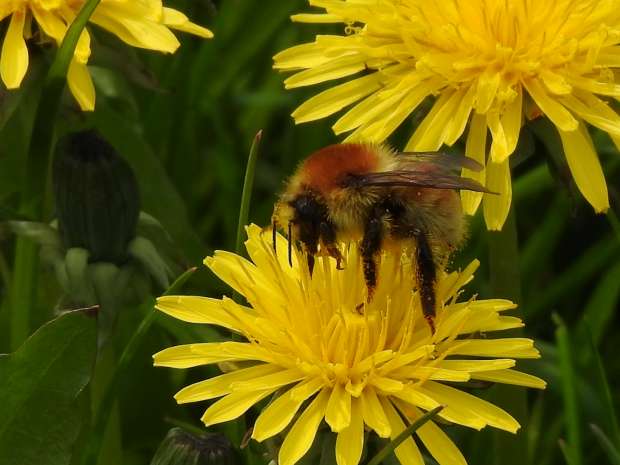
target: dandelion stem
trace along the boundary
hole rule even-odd
[[[150,299],[140,306],[145,316],[125,347],[104,394],[95,416],[89,440],[83,454],[82,465],[96,465],[98,460],[106,430],[121,381],[126,378],[127,371],[138,349],[141,345],[155,319],[157,314],[154,309],[155,301]],[[178,292],[198,268],[190,268],[181,275],[166,291],[163,295],[170,295]]]
[[[513,206],[510,212],[502,230],[497,232],[489,232],[490,279],[492,294],[498,296],[509,299],[516,303],[521,303],[521,283],[519,271],[519,256],[516,217]],[[523,465],[523,453],[526,449],[526,436],[522,434],[517,436],[501,431],[493,431],[495,452],[494,456],[497,464],[508,465]],[[527,402],[525,390],[513,390],[510,386],[497,385],[493,390],[493,401],[512,413],[521,424],[525,424],[527,413]],[[520,330],[514,330],[513,336],[520,336]]]
[[[54,125],[59,109],[69,67],[80,36],[90,17],[101,0],[89,0],[83,7],[69,28],[44,81],[43,88],[34,119],[32,134],[26,144],[28,144],[23,194],[20,199],[19,215],[35,220],[42,219],[45,194],[53,145]],[[11,312],[10,336],[12,349],[16,349],[29,336],[31,315],[36,301],[38,257],[38,247],[31,241],[19,236],[16,241],[14,276],[10,294]]]

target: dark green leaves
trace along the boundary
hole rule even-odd
[[[0,356],[0,463],[15,465],[69,465],[73,446],[82,425],[82,414],[79,401],[80,395],[90,380],[96,354],[96,317],[93,311],[81,310],[67,313],[43,326],[14,353]]]

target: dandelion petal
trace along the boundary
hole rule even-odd
[[[306,391],[308,397],[300,396],[293,396],[290,390],[281,395],[264,409],[258,417],[253,429],[252,436],[256,441],[262,441],[277,434],[287,427],[302,404],[306,399],[318,391],[319,387],[317,385],[314,389]]]
[[[390,437],[391,433],[391,426],[382,405],[379,400],[374,389],[366,389],[360,398],[361,402],[361,407],[364,422],[376,432],[380,437],[385,438]]]
[[[263,364],[252,367],[238,370],[195,383],[184,388],[175,395],[175,399],[179,404],[207,400],[225,395],[230,393],[232,383],[251,379],[273,373],[281,370],[280,367],[270,364]]]
[[[278,460],[279,465],[293,465],[304,456],[311,446],[319,426],[323,418],[329,397],[329,390],[322,390],[310,404],[297,420],[287,435],[279,451]]]
[[[19,10],[12,15],[4,40],[0,60],[0,74],[4,83],[8,89],[14,89],[19,87],[26,73],[29,62],[28,50],[23,36],[25,21],[25,11]]]
[[[394,451],[401,464],[414,465],[424,465],[424,461],[420,452],[413,439],[409,437],[402,442]],[[383,398],[379,398],[389,421],[392,430],[391,437],[392,441],[405,429],[405,425],[400,416],[389,400]]]
[[[274,392],[278,388],[273,388],[268,390],[243,392],[234,392],[219,400],[209,407],[201,419],[206,426],[236,419],[243,414],[256,403]]]
[[[338,465],[358,465],[362,454],[364,441],[364,424],[361,412],[360,401],[354,398],[351,407],[351,417],[349,426],[338,433],[336,441],[336,460]]]
[[[559,131],[569,167],[577,186],[583,195],[594,208],[597,213],[603,213],[607,211],[609,207],[609,201],[608,192],[603,171],[592,142],[586,128],[581,124],[577,130],[571,131]]]
[[[500,163],[491,162],[487,164],[487,169],[486,174],[487,180],[486,187],[494,194],[484,194],[484,202],[483,209],[485,221],[488,229],[495,231],[501,230],[509,214],[512,197],[512,187],[509,160],[505,160]]]
[[[334,432],[339,432],[348,427],[351,421],[351,394],[345,390],[341,383],[337,383],[333,388],[328,402],[325,417],[326,421]]]
[[[94,111],[96,98],[94,85],[86,65],[78,62],[74,58],[70,64],[67,77],[69,88],[83,111]]]

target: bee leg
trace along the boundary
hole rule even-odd
[[[435,290],[436,276],[436,266],[431,246],[425,233],[417,229],[413,234],[416,241],[416,268],[417,280],[424,316],[428,323],[433,334],[435,333],[434,318],[436,314],[436,294]]]
[[[306,222],[304,223],[300,223],[299,227],[300,241],[302,243],[307,254],[307,262],[310,276],[312,276],[315,263],[315,257],[318,252],[319,230],[313,223]]]
[[[369,302],[371,301],[377,284],[377,268],[376,257],[381,248],[383,236],[383,225],[381,215],[375,210],[368,219],[364,228],[364,233],[360,247],[361,257],[362,255],[364,276],[367,288]]]
[[[310,276],[312,276],[314,267],[315,265],[315,256],[311,254],[308,254],[307,258],[307,262]]]
[[[336,259],[338,271],[343,269],[342,264],[343,258],[341,253],[336,244],[336,233],[334,225],[328,221],[324,221],[320,223],[319,229],[321,242],[330,256]]]

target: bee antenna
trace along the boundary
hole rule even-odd
[[[276,227],[276,223],[275,219],[273,220],[272,221],[272,241],[274,253],[278,254],[277,253],[277,245],[276,240],[277,236]]]
[[[288,224],[288,258],[289,264],[292,268],[292,225],[290,221]]]

